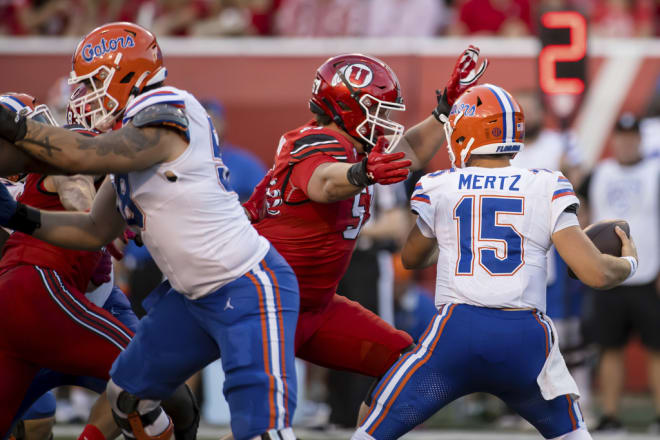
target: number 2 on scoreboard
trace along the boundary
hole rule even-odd
[[[474,272],[474,262],[476,258],[483,269],[492,276],[510,276],[516,273],[524,264],[524,238],[515,228],[512,224],[500,222],[499,214],[514,215],[524,215],[524,197],[488,196],[479,196],[479,203],[475,204],[476,196],[468,195],[462,197],[453,209],[453,218],[457,223],[458,247],[458,255],[455,274],[459,276],[471,276]],[[504,255],[500,256],[496,247],[491,244],[495,242],[504,243]],[[475,242],[481,245],[475,250]]]

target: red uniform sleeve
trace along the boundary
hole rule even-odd
[[[293,165],[293,170],[289,181],[296,187],[304,192],[306,196],[308,196],[307,191],[308,183],[312,175],[318,166],[324,163],[332,162],[337,162],[339,161],[331,156],[323,154],[317,154],[305,159],[304,160]]]

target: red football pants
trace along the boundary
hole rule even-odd
[[[356,302],[335,294],[329,303],[322,309],[307,309],[301,305],[296,332],[296,356],[302,359],[327,368],[350,371],[374,377],[380,377],[399,359],[401,351],[413,343],[412,338],[406,333],[394,328],[379,317]]]
[[[108,312],[94,305],[80,292],[62,282],[55,271],[30,265],[22,265],[7,269],[0,276],[0,309],[3,315],[0,319],[0,433],[6,433],[24,395],[35,375],[43,367],[74,375],[91,376],[108,380],[112,362],[128,344],[133,333]]]

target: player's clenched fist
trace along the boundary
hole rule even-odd
[[[347,177],[350,183],[356,186],[367,186],[376,183],[387,185],[399,182],[405,180],[409,175],[408,169],[411,165],[411,160],[402,160],[406,155],[402,152],[390,153],[388,154],[383,152],[389,144],[386,138],[380,137],[375,146],[362,161],[351,166],[347,172]]]

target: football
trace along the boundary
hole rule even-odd
[[[619,226],[630,238],[630,231],[629,224],[624,220],[619,219],[617,220],[604,220],[587,226],[584,231],[589,238],[602,253],[621,257],[621,241],[615,231],[615,226]],[[568,273],[571,278],[578,279],[573,271],[568,267]]]

